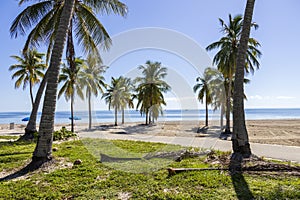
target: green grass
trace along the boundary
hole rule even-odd
[[[2,135],[1,134],[0,139],[7,140],[16,140],[20,138],[20,136],[10,136]]]
[[[52,153],[57,160],[64,161],[63,168],[48,172],[38,172],[32,173],[25,179],[5,181],[0,182],[0,199],[100,199],[104,198],[109,199],[117,199],[122,195],[128,195],[133,199],[238,199],[249,199],[253,195],[255,199],[300,199],[300,182],[299,177],[287,175],[254,175],[246,174],[232,177],[225,171],[209,171],[185,172],[169,177],[166,168],[169,167],[211,167],[203,162],[204,158],[193,158],[185,159],[180,162],[172,162],[166,159],[154,159],[150,161],[142,160],[127,161],[111,163],[100,163],[100,153],[105,153],[108,155],[116,157],[136,157],[140,158],[150,152],[169,151],[179,150],[181,147],[174,145],[169,145],[154,143],[123,141],[118,140],[114,141],[89,139],[91,140],[62,142],[64,143],[54,145],[58,150]],[[10,171],[23,165],[30,160],[35,144],[30,143],[0,142],[0,172]],[[82,164],[77,166],[69,167],[64,166],[67,162],[72,163],[78,159],[82,159]]]

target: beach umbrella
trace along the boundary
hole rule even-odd
[[[81,120],[81,118],[77,116],[74,116],[73,119],[76,120]],[[69,117],[70,121],[72,118],[73,117]]]
[[[30,117],[26,117],[21,120],[23,121],[29,121],[30,119]]]

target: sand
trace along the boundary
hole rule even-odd
[[[109,123],[103,124],[104,123],[93,124],[93,131],[100,131],[106,133],[113,133],[136,134],[135,133],[162,136],[168,136],[172,137],[176,136],[193,137],[218,137],[220,133],[220,129],[217,122],[211,122],[209,129],[201,133],[197,133],[198,128],[204,126],[203,122],[191,121],[169,121],[165,122],[159,122],[154,125],[146,126],[141,123],[131,122],[116,127]],[[292,120],[248,120],[246,123],[249,136],[250,142],[270,144],[276,144],[292,146],[300,146],[300,120]],[[15,124],[14,129],[10,129],[9,124],[2,124],[0,127],[0,135],[18,135],[23,134],[25,126],[24,124]],[[87,124],[77,123],[75,125],[75,132],[80,132],[87,131]],[[70,124],[59,124],[55,126],[55,130],[59,130],[63,125],[70,129]]]

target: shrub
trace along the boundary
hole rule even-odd
[[[68,139],[68,138],[77,136],[76,134],[68,130],[63,126],[60,130],[54,132],[53,135],[53,141],[64,140]],[[37,141],[38,136],[38,132],[34,133],[34,141]]]
[[[53,135],[53,141],[62,140],[68,139],[68,138],[72,137],[77,136],[76,134],[68,130],[64,127],[63,127],[59,130],[54,132]]]

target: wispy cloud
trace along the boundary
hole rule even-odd
[[[286,100],[290,99],[294,99],[297,97],[287,96],[277,96],[276,99],[281,99]]]
[[[179,101],[186,100],[184,101],[192,100],[196,100],[196,97],[192,96],[188,97],[166,97],[165,100],[168,101]]]
[[[297,97],[289,96],[266,96],[256,95],[252,95],[247,98],[250,100],[287,100],[294,99]]]

